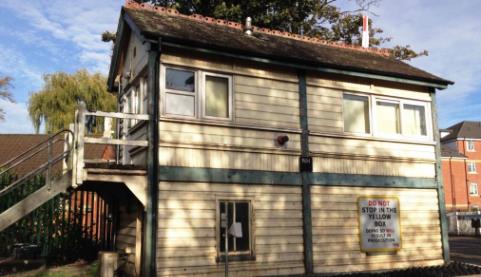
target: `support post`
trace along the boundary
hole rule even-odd
[[[150,43],[150,48],[148,54],[148,86],[147,90],[148,96],[148,110],[150,118],[148,124],[148,140],[147,163],[147,189],[148,191],[146,207],[146,214],[144,218],[144,224],[142,250],[142,263],[141,276],[156,276],[156,258],[157,234],[158,194],[158,175],[159,165],[158,161],[159,139],[159,88],[159,70],[160,66],[161,42],[159,38],[158,43]]]
[[[309,152],[309,141],[308,143],[309,135],[308,125],[307,102],[307,96],[306,71],[299,71],[298,74],[299,83],[300,125],[302,130],[301,139],[301,150],[300,165],[302,188],[303,225],[304,258],[305,275],[309,275],[313,274],[313,256],[312,233],[311,200],[311,189],[309,179],[309,171],[312,171],[312,161]],[[303,164],[306,160],[311,165],[306,168]]]
[[[438,194],[439,215],[439,219],[441,224],[441,235],[442,239],[443,257],[446,264],[450,261],[449,247],[448,232],[447,219],[445,205],[444,183],[443,183],[441,154],[440,137],[438,125],[437,109],[436,104],[436,97],[434,89],[431,95],[432,100],[431,103],[432,118],[433,126],[433,136],[436,144],[435,148],[436,162],[435,170]]]

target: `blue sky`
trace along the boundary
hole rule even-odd
[[[0,123],[0,133],[32,133],[33,128],[28,118],[26,104],[31,93],[41,88],[43,74],[59,71],[73,72],[81,68],[86,68],[93,72],[107,73],[110,56],[110,45],[100,41],[100,34],[106,30],[115,31],[122,0],[99,0],[76,1],[42,0],[28,1],[0,0],[0,76],[8,75],[14,78],[12,91],[16,100],[14,104],[0,100],[0,106],[7,112],[6,120]],[[427,49],[431,55],[413,60],[410,64],[456,82],[455,85],[438,93],[438,106],[440,117],[440,127],[446,127],[462,120],[481,120],[481,20],[478,15],[481,8],[481,1],[471,0],[384,0],[372,8],[373,13],[372,17],[378,26],[383,28],[386,36],[394,37],[391,44],[408,44],[419,50]],[[338,0],[345,8],[354,5],[354,0]]]

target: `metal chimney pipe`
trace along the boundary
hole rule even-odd
[[[245,33],[248,35],[252,35],[252,21],[251,17],[247,17],[245,21]]]

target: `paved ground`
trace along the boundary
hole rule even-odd
[[[460,237],[454,236],[449,238],[450,250],[451,259],[455,261],[459,261],[474,264],[481,266],[481,237]]]

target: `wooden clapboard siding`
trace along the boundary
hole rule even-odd
[[[161,146],[159,150],[159,165],[164,166],[201,167],[216,168],[244,169],[249,170],[281,171],[294,172],[298,171],[298,156],[292,155],[247,152],[232,150],[199,149],[165,146]]]
[[[393,176],[414,177],[435,178],[435,164],[431,163],[399,162],[387,160],[383,161],[356,159],[342,158],[340,159],[328,157],[317,156],[313,158],[313,171],[317,172],[335,173],[352,174],[376,175]]]
[[[436,189],[405,189],[346,187],[313,186],[311,189],[312,201],[313,246],[315,273],[378,270],[385,270],[416,265],[424,266],[443,264],[437,193]],[[401,212],[402,249],[396,253],[384,253],[373,255],[367,255],[360,251],[357,198],[361,196],[380,195],[399,196]]]
[[[308,86],[333,89],[341,91],[346,91],[359,92],[408,99],[426,101],[432,101],[428,89],[417,86],[390,83],[381,81],[371,80],[362,80],[358,78],[340,77],[334,78],[331,76],[327,76],[323,74],[311,74],[307,76],[307,82]]]
[[[309,140],[310,151],[316,154],[335,154],[361,156],[366,158],[371,157],[384,157],[415,160],[434,161],[435,159],[435,150],[434,145],[419,144],[385,141],[363,140],[359,139],[321,136],[310,135]]]
[[[295,187],[259,185],[245,186],[234,184],[159,182],[159,215],[158,252],[157,256],[158,274],[163,276],[178,275],[223,275],[224,265],[216,262],[217,252],[216,229],[216,201],[223,198],[251,200],[253,209],[252,218],[252,230],[256,261],[231,262],[229,266],[232,276],[257,276],[277,274],[303,274],[303,252],[301,191],[299,187]]]
[[[342,91],[326,88],[310,86],[307,86],[308,119],[309,129],[312,131],[334,133],[342,133],[343,129],[342,104]]]
[[[124,270],[132,274],[136,272],[135,261],[135,253],[136,249],[137,233],[137,209],[133,206],[129,207],[125,206],[131,204],[126,203],[119,207],[119,219],[117,232],[116,237],[116,247],[117,251],[125,252],[128,248],[131,254],[129,254],[123,259],[126,259],[126,262],[124,266]]]
[[[298,84],[283,81],[273,80],[263,78],[234,75],[234,91],[235,99],[234,103],[235,109],[235,122],[242,124],[257,125],[272,127],[280,127],[292,129],[300,129],[299,116],[299,103]]]
[[[122,76],[131,76],[130,79],[131,80],[135,79],[147,64],[147,56],[148,51],[147,46],[149,44],[143,44],[136,34],[131,34],[125,57],[125,63],[122,69]],[[134,57],[133,53],[135,48],[136,56]]]

